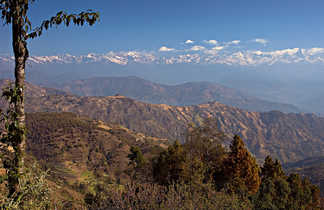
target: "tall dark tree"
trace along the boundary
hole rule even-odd
[[[159,184],[166,185],[172,184],[176,182],[183,182],[187,183],[190,179],[190,169],[187,163],[188,161],[186,152],[183,146],[177,141],[172,145],[170,145],[166,151],[161,152],[159,156],[154,164],[153,169],[153,174],[154,178]]]
[[[16,100],[10,100],[14,105],[14,119],[12,119],[11,129],[18,132],[6,143],[13,147],[15,155],[15,159],[12,165],[9,169],[11,173],[9,175],[9,186],[12,186],[9,193],[12,194],[17,190],[19,175],[23,172],[24,164],[24,154],[26,145],[25,126],[24,95],[25,67],[26,62],[29,56],[27,45],[28,39],[33,39],[42,35],[43,31],[55,26],[63,24],[67,26],[71,23],[82,26],[85,22],[92,26],[99,18],[99,14],[95,12],[89,11],[78,14],[67,14],[66,12],[60,11],[54,16],[47,20],[45,20],[37,27],[33,28],[28,16],[29,6],[36,0],[0,0],[0,5],[1,17],[5,24],[11,25],[12,29],[12,44],[15,60],[15,86],[8,93],[6,97],[10,99],[13,97]]]
[[[261,177],[264,179],[268,178],[272,178],[273,179],[278,177],[285,178],[285,174],[279,161],[278,160],[274,161],[272,160],[271,156],[267,156],[263,165],[263,167],[261,167]]]
[[[320,200],[319,189],[308,180],[307,178],[303,179],[297,174],[291,174],[287,177],[283,171],[283,170],[279,161],[273,161],[271,157],[267,156],[263,165],[261,173],[262,178],[262,182],[258,192],[254,198],[255,209],[262,209],[266,210],[279,209],[319,209],[320,204]]]
[[[230,152],[227,159],[224,164],[226,168],[225,171],[226,175],[230,178],[229,182],[233,184],[232,185],[234,192],[243,190],[243,188],[246,188],[247,192],[253,194],[257,192],[261,181],[259,174],[260,169],[256,162],[256,160],[250,153],[247,149],[242,139],[237,135],[235,135],[231,145],[230,146]]]
[[[291,191],[289,184],[286,179],[287,178],[283,170],[279,161],[277,160],[274,162],[270,156],[267,156],[263,165],[261,168],[261,175],[262,181],[258,192],[255,197],[254,203],[256,209],[262,209],[266,210],[275,209],[285,209],[288,205],[289,199],[289,195]]]
[[[130,161],[130,165],[132,165],[136,168],[140,168],[141,167],[145,164],[145,160],[141,150],[140,148],[136,146],[132,146],[130,150],[131,153],[128,156],[128,157]]]
[[[149,170],[147,166],[147,161],[143,155],[142,151],[141,150],[138,146],[132,146],[130,149],[130,154],[128,154],[129,164],[131,166],[132,166],[129,171],[132,178],[135,179],[143,178],[143,179],[147,178],[148,174],[147,173]],[[137,181],[139,181],[138,179]]]

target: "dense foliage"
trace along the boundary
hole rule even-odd
[[[290,173],[297,173],[304,177],[304,176],[309,178],[311,182],[319,186],[321,191],[321,196],[324,197],[324,156],[319,156],[321,157],[309,158],[305,159],[301,161],[296,162],[284,165],[285,169]]]
[[[133,180],[132,184],[109,190],[99,189],[96,195],[89,196],[87,201],[92,209],[118,208],[123,209],[267,209],[320,209],[320,190],[307,179],[303,179],[297,174],[286,175],[283,170],[279,161],[273,161],[270,156],[266,157],[262,168],[258,166],[254,157],[248,152],[242,139],[235,135],[228,150],[223,145],[225,138],[217,132],[217,138],[213,138],[208,125],[191,130],[184,145],[176,142],[171,145],[156,158],[152,160],[153,181],[149,183],[144,183],[140,180]],[[141,154],[133,151],[129,157],[134,160],[134,153]]]

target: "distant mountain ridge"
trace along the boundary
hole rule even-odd
[[[271,102],[247,95],[242,92],[219,84],[208,82],[189,82],[177,85],[165,85],[152,82],[133,76],[127,77],[99,77],[82,80],[71,81],[56,87],[75,95],[86,96],[112,96],[118,94],[122,95],[145,102],[156,104],[164,104],[181,106],[188,105],[195,105],[215,101],[228,105],[251,111],[260,111],[260,112],[276,110],[288,113],[291,112],[300,112],[302,111],[293,105]]]
[[[61,90],[55,89],[53,88],[41,87],[37,85],[32,84],[28,82],[25,82],[26,93],[26,97],[39,97],[47,95],[64,95],[69,94]],[[8,87],[9,84],[13,82],[12,80],[6,79],[0,79],[0,89],[2,92],[2,89]]]

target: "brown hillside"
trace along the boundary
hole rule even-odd
[[[285,114],[277,111],[262,113],[244,111],[215,102],[194,106],[176,106],[147,104],[130,99],[122,96],[102,97],[82,97],[72,96],[53,95],[34,98],[28,98],[26,106],[27,112],[37,112],[41,111],[50,112],[71,112],[87,116],[93,119],[104,121],[110,123],[122,125],[129,129],[149,135],[173,140],[178,139],[183,140],[188,123],[201,124],[205,118],[211,117],[216,119],[217,125],[223,132],[231,135],[236,134],[241,135],[246,142],[250,150],[261,160],[268,154],[285,162],[295,161],[314,156],[321,156],[324,152],[324,119],[311,114]]]
[[[98,185],[104,188],[113,183],[122,183],[129,182],[131,177],[133,168],[129,164],[128,155],[132,146],[136,146],[140,148],[145,158],[150,159],[168,146],[168,141],[164,139],[160,139],[152,137],[148,137],[140,133],[136,133],[117,125],[109,125],[99,121],[95,121],[84,117],[79,117],[75,114],[71,113],[34,113],[32,114],[27,114],[27,127],[28,131],[27,138],[27,164],[31,164],[36,160],[43,170],[49,169],[48,183],[51,188],[54,200],[63,204],[64,209],[84,209],[79,206],[83,204],[84,195],[89,192],[93,193]],[[5,173],[0,158],[0,176]],[[5,188],[3,183],[0,187],[0,192],[4,192]],[[0,155],[2,152],[2,146],[0,143]]]
[[[124,180],[128,180],[129,178],[125,171],[128,167],[128,156],[131,146],[136,146],[140,147],[145,155],[154,150],[159,151],[168,144],[168,141],[146,136],[140,133],[136,133],[119,126],[108,125],[101,122],[95,121],[82,117],[78,117],[72,113],[35,113],[27,115],[28,143],[28,153],[35,157],[41,164],[45,168],[50,168],[52,177],[55,181],[59,180],[71,186],[77,184],[89,182],[91,187],[91,182],[95,180],[114,181],[118,179]]]

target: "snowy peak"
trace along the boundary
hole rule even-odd
[[[111,51],[107,53],[103,54],[90,53],[86,55],[73,55],[67,54],[51,56],[30,56],[28,60],[29,64],[71,64],[94,63],[113,63],[121,65],[126,65],[134,63],[143,64],[219,64],[245,66],[270,65],[281,63],[308,63],[312,64],[317,63],[324,63],[324,48],[312,48],[308,49],[292,48],[271,51],[251,50],[231,51],[223,50],[223,48],[214,48],[210,49],[200,48],[196,50],[188,51],[181,50],[168,52],[153,52],[137,51],[115,52]],[[14,57],[4,56],[0,56],[0,63],[9,63],[14,61]]]

